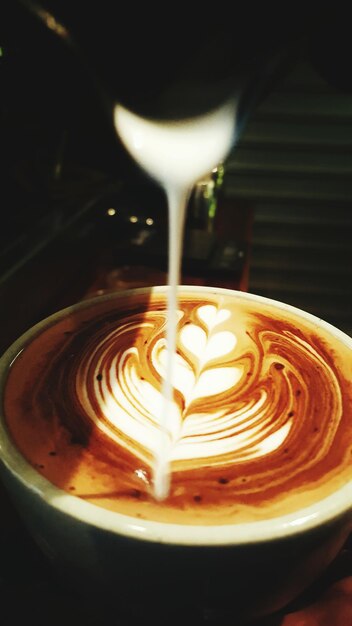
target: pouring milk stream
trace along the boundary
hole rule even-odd
[[[128,151],[139,165],[164,188],[168,200],[169,222],[168,249],[168,309],[166,335],[167,354],[162,394],[163,399],[159,419],[161,428],[160,445],[154,460],[154,494],[157,499],[161,500],[168,496],[170,479],[169,468],[170,450],[173,444],[168,434],[170,422],[173,418],[172,412],[173,390],[173,371],[176,348],[177,304],[177,288],[179,284],[184,224],[186,208],[193,187],[201,177],[207,174],[227,155],[235,140],[236,100],[232,99],[217,109],[205,115],[184,121],[166,122],[151,121],[138,116],[121,106],[116,104],[114,111],[114,121],[116,130]]]

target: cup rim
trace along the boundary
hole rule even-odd
[[[2,410],[4,389],[8,370],[15,358],[30,340],[45,328],[74,312],[85,308],[89,308],[92,304],[145,293],[165,293],[168,289],[167,284],[162,286],[137,288],[118,291],[80,301],[46,317],[30,328],[12,343],[0,359],[0,460],[9,473],[30,491],[52,508],[83,522],[125,537],[151,542],[177,545],[222,546],[274,541],[309,531],[331,522],[352,512],[352,479],[328,496],[312,504],[285,515],[254,521],[221,525],[197,525],[144,520],[109,510],[88,502],[57,487],[36,471],[17,449],[10,436],[6,427]],[[218,287],[179,285],[179,292],[200,292],[221,295],[232,295],[243,300],[252,301],[273,306],[293,314],[326,331],[331,335],[352,349],[352,337],[320,318],[297,307],[261,295]]]

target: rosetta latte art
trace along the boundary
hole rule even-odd
[[[74,329],[67,330],[63,321],[40,336],[16,361],[8,385],[8,397],[14,394],[16,410],[9,406],[9,426],[19,447],[28,459],[55,484],[108,508],[131,512],[126,503],[133,501],[137,508],[131,513],[156,519],[172,518],[182,522],[221,523],[236,520],[269,517],[320,497],[350,476],[351,468],[351,390],[342,374],[348,358],[351,370],[351,349],[291,313],[229,295],[197,294],[181,294],[178,316],[177,343],[173,376],[174,393],[165,433],[161,432],[162,387],[167,360],[165,299],[161,296],[106,305],[106,310],[95,309],[78,314]],[[165,502],[157,503],[153,497],[153,464],[162,443],[165,448],[171,471],[170,492]],[[31,371],[38,370],[34,384],[30,381]],[[16,370],[24,388],[16,386]]]
[[[231,458],[231,462],[241,462],[263,456],[276,450],[291,436],[300,436],[294,425],[295,390],[299,387],[303,395],[299,403],[309,405],[309,381],[311,367],[321,367],[319,374],[321,387],[328,396],[325,401],[330,414],[333,410],[334,420],[324,447],[314,451],[307,445],[305,452],[307,463],[316,462],[330,445],[341,416],[341,402],[338,383],[332,369],[312,347],[291,332],[278,335],[273,332],[262,330],[254,340],[249,339],[246,352],[238,355],[235,331],[221,329],[225,326],[233,329],[236,325],[229,310],[210,305],[203,305],[192,311],[193,322],[181,317],[173,381],[175,396],[171,413],[168,420],[167,444],[172,462],[188,459],[187,469],[212,463],[219,465]],[[162,404],[161,381],[165,374],[167,348],[164,336],[165,314],[152,313],[141,323],[128,322],[108,334],[82,355],[76,377],[76,394],[87,417],[109,437],[121,446],[126,446],[145,462],[157,453],[160,445],[159,418]],[[130,345],[137,331],[139,347]],[[286,358],[277,359],[278,346]]]

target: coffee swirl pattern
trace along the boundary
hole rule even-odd
[[[352,352],[329,338],[318,335],[308,323],[266,306],[255,306],[230,296],[215,297],[209,294],[201,298],[186,294],[180,301],[177,348],[174,369],[174,400],[168,419],[166,435],[160,427],[162,401],[161,387],[166,365],[165,304],[160,296],[148,302],[142,300],[101,312],[99,308],[77,318],[74,330],[65,330],[58,325],[50,330],[51,349],[41,361],[42,371],[35,384],[19,393],[16,402],[17,418],[7,420],[15,438],[27,458],[54,483],[109,508],[131,512],[148,517],[164,519],[168,514],[185,521],[206,519],[224,523],[234,519],[268,517],[314,500],[345,479],[350,470],[351,442],[351,391],[341,373],[341,364]],[[171,488],[165,503],[154,502],[152,489],[153,463],[161,444],[166,447],[171,465]],[[25,371],[26,352],[31,360],[35,352],[27,348],[14,365],[12,375],[20,368]],[[29,403],[34,418],[23,429],[24,396],[27,412]],[[30,429],[41,432],[40,441],[30,445]]]

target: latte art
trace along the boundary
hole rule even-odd
[[[338,383],[334,372],[318,353],[297,335],[291,332],[259,331],[256,338],[248,338],[244,353],[239,353],[236,334],[228,330],[219,330],[219,326],[234,327],[235,321],[229,310],[213,305],[204,305],[192,309],[192,322],[185,316],[181,317],[178,330],[178,350],[174,370],[174,401],[167,434],[167,444],[172,462],[188,459],[187,467],[201,468],[204,463],[220,465],[227,462],[227,455],[231,455],[231,463],[257,458],[277,450],[298,427],[295,423],[296,391],[300,389],[300,404],[305,403],[309,412],[309,370],[313,367],[321,367],[319,384],[325,391],[328,416],[320,415],[320,422],[329,418],[331,409],[335,417],[328,438],[318,455],[323,455],[326,446],[330,445],[341,418],[341,400]],[[162,405],[161,382],[165,375],[167,345],[164,336],[166,312],[146,314],[146,320],[142,322],[130,321],[105,336],[93,345],[88,344],[74,373],[76,394],[82,409],[82,415],[91,419],[98,428],[120,446],[125,446],[143,462],[148,463],[158,452],[160,426],[157,419]],[[137,330],[139,347],[130,345]],[[314,462],[308,447],[307,460]],[[278,360],[278,348],[285,357]]]
[[[162,387],[167,361],[165,330],[167,312],[164,297],[156,292],[150,299],[141,294],[131,300],[101,303],[75,315],[73,329],[67,330],[68,320],[63,320],[43,333],[15,362],[7,387],[9,426],[18,445],[27,458],[54,483],[100,505],[124,512],[138,511],[138,515],[159,519],[169,515],[179,520],[222,523],[267,517],[291,510],[306,499],[311,502],[332,490],[351,473],[351,390],[342,375],[340,365],[348,359],[351,367],[351,350],[320,331],[318,336],[313,325],[288,313],[263,304],[252,306],[250,301],[230,294],[214,295],[209,291],[197,295],[181,290],[177,332],[177,353],[174,366],[172,406],[168,417],[164,443],[170,470],[170,494],[164,503],[155,502],[153,495],[153,464],[158,454],[161,440],[160,412],[162,405]],[[38,371],[37,383],[29,389],[25,381],[13,399],[15,381],[23,378],[29,367]],[[38,347],[45,350],[38,358]]]
[[[145,462],[158,453],[160,423],[158,419],[161,412],[162,403],[161,382],[165,377],[168,347],[164,335],[167,311],[160,313],[146,313],[146,320],[137,325],[133,320],[105,337],[81,360],[76,377],[76,392],[85,413],[99,427],[120,445],[124,445],[127,436],[130,443],[130,449]],[[242,374],[242,368],[231,365],[224,360],[233,352],[236,341],[235,335],[228,331],[213,332],[223,319],[230,316],[229,310],[219,310],[214,306],[209,305],[193,309],[193,313],[196,323],[183,319],[180,311],[178,351],[175,362],[173,383],[175,394],[166,437],[171,460],[193,459],[197,467],[197,459],[224,453],[224,440],[229,434],[228,418],[219,421],[227,411],[217,409],[212,416],[202,412],[202,404],[234,387]],[[137,329],[139,347],[128,345]],[[210,434],[214,427],[219,430],[217,438]]]

